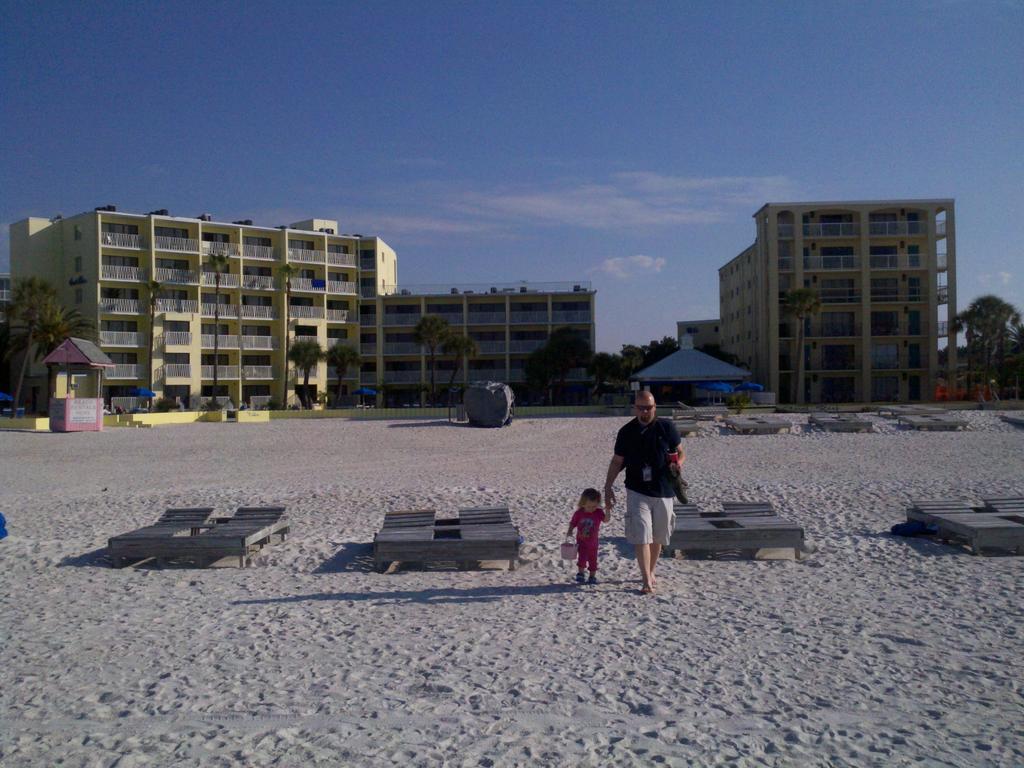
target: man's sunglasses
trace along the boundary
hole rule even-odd
[[[634,405],[634,408],[641,411],[651,411],[656,407],[653,405]]]

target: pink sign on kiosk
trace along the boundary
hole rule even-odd
[[[82,339],[68,338],[44,359],[43,363],[63,370],[66,386],[67,397],[51,397],[49,403],[50,429],[56,432],[89,431],[103,431],[103,414],[100,379],[103,369],[115,366],[112,360],[93,343]],[[81,397],[75,397],[72,384],[75,378],[84,378],[81,388],[92,391],[83,392]]]

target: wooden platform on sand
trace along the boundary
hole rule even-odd
[[[961,500],[919,500],[912,503],[906,514],[907,519],[934,526],[938,529],[936,537],[945,543],[955,542],[966,544],[974,555],[984,554],[985,550],[997,549],[1013,551],[1016,555],[1024,554],[1024,499],[1013,498],[987,499],[985,507],[978,507]]]
[[[667,553],[675,552],[706,555],[735,551],[754,556],[765,550],[792,550],[793,557],[797,556],[804,542],[804,533],[801,527],[778,516],[770,502],[724,502],[722,511],[703,511],[693,504],[675,506],[676,518]]]
[[[808,418],[809,424],[817,426],[826,431],[835,432],[873,432],[873,423],[867,419],[859,418],[854,414],[820,413],[811,413]]]
[[[725,424],[731,429],[741,434],[754,434],[758,435],[769,434],[782,434],[791,432],[791,424],[787,421],[772,420],[764,417],[751,417],[734,416],[725,419]]]
[[[968,428],[969,425],[967,421],[947,416],[923,415],[902,415],[897,418],[899,423],[919,431],[955,431]]]
[[[375,567],[380,571],[393,570],[402,562],[455,562],[462,568],[473,566],[484,560],[508,560],[510,571],[515,569],[519,553],[519,531],[514,525],[507,507],[459,509],[456,518],[437,518],[434,510],[395,511],[386,513],[381,530],[375,534],[373,543]]]
[[[1024,428],[1024,416],[1010,415],[1002,415],[1001,419],[1005,422],[1015,426]]]

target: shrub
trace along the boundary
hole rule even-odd
[[[177,409],[178,405],[176,401],[165,397],[156,400],[153,406],[153,411],[157,413],[166,413]]]
[[[270,399],[265,407],[269,410],[281,410],[281,403],[275,399]]]
[[[752,401],[750,395],[744,392],[745,393],[737,393],[729,395],[726,399],[726,406],[734,410],[737,414],[742,413],[743,409],[750,406]]]

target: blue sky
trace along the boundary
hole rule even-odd
[[[272,226],[314,216],[339,219],[343,231],[379,235],[398,250],[400,283],[591,280],[597,291],[599,350],[675,334],[675,320],[718,316],[717,268],[754,240],[754,211],[768,201],[955,197],[957,206],[959,304],[991,291],[1024,307],[1024,1],[976,2],[468,3],[21,3],[4,0],[0,40],[0,270],[8,264],[7,224],[28,216],[71,215],[108,202],[137,213],[164,207],[181,216],[210,212],[219,220],[247,218]]]

